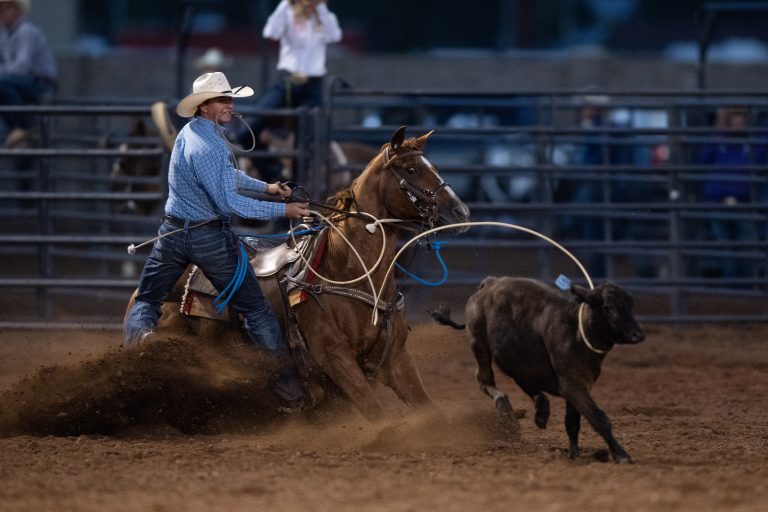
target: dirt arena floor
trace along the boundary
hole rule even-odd
[[[768,509],[768,326],[698,326],[694,327],[646,326],[649,338],[642,345],[617,347],[608,356],[593,395],[612,420],[618,438],[636,461],[631,466],[607,462],[604,443],[586,424],[582,424],[582,456],[574,462],[567,458],[563,402],[555,397],[549,427],[541,431],[533,425],[530,401],[508,380],[500,379],[516,407],[527,411],[518,437],[497,420],[490,400],[479,392],[473,378],[474,364],[461,332],[430,324],[414,324],[409,343],[427,387],[445,414],[441,424],[407,412],[386,389],[379,390],[393,420],[372,426],[338,400],[301,417],[266,414],[271,405],[250,392],[251,381],[239,355],[224,356],[203,348],[196,353],[174,342],[137,352],[118,350],[118,332],[0,331],[0,511],[303,511],[619,511],[763,511]]]

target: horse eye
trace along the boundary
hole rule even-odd
[[[412,167],[409,167],[407,170],[408,174],[412,175],[416,174],[417,171]]]

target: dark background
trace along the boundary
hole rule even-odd
[[[384,1],[330,0],[329,6],[337,14],[345,34],[342,48],[358,52],[422,52],[441,48],[504,51],[516,49],[535,50],[553,50],[585,46],[617,52],[658,53],[672,42],[696,39],[701,32],[700,16],[701,0],[390,0]],[[79,35],[102,38],[107,45],[121,47],[159,47],[171,45],[176,39],[184,6],[193,5],[197,13],[191,46],[218,46],[231,53],[252,52],[263,48],[260,33],[264,20],[277,4],[277,0],[164,1],[150,0],[80,0],[78,17]],[[746,37],[764,40],[768,10],[730,16],[720,21],[718,30],[725,37]],[[721,5],[768,4],[764,2],[720,1]]]

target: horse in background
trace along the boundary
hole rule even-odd
[[[116,158],[112,163],[110,178],[112,192],[135,193],[160,192],[163,187],[161,180],[165,174],[163,168],[165,160],[156,156],[138,156],[124,155]],[[129,199],[124,202],[116,203],[113,207],[113,213],[123,214],[150,215],[154,213],[159,213],[163,202],[156,200],[139,200]],[[134,122],[128,136],[134,138],[149,138],[150,134],[145,121],[138,117]],[[117,151],[126,151],[132,149],[153,149],[157,147],[156,142],[147,142],[135,143],[123,142],[116,147]],[[101,147],[108,147],[110,142],[105,138],[101,143]]]
[[[290,343],[293,354],[301,371],[300,358],[307,357],[315,371],[310,373],[308,389],[320,387],[322,391],[340,390],[368,420],[384,419],[384,410],[372,387],[372,381],[377,380],[391,388],[403,403],[413,407],[434,407],[406,345],[409,330],[404,310],[404,302],[392,272],[388,272],[398,248],[399,229],[391,224],[382,224],[371,232],[366,228],[376,219],[397,219],[418,229],[465,222],[469,219],[469,210],[440,176],[437,170],[423,154],[424,145],[432,132],[405,140],[405,127],[401,127],[348,186],[333,196],[327,203],[328,222],[335,227],[326,227],[321,236],[323,249],[307,259],[313,262],[312,270],[304,269],[303,277],[292,277],[291,281],[296,287],[288,298],[281,286],[291,265],[283,266],[271,273],[256,272],[263,290],[290,340],[290,321],[292,317],[305,346],[303,350]],[[221,339],[240,329],[232,322],[186,315],[181,311],[187,276],[182,276],[164,305],[156,333],[158,337],[182,336],[191,331],[197,339]],[[377,307],[380,321],[372,323],[373,307]],[[368,279],[363,278],[366,268],[376,292],[372,293]],[[364,268],[350,247],[356,250],[364,264]]]

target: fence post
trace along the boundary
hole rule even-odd
[[[683,237],[682,217],[679,209],[674,207],[684,201],[678,167],[684,163],[685,154],[679,140],[679,136],[672,130],[669,136],[670,162],[674,169],[671,173],[669,183],[669,199],[673,206],[669,211],[669,239],[671,247],[668,260],[669,268],[669,280],[675,283],[680,283],[681,275],[681,270],[684,266],[682,260],[682,252],[680,244]],[[671,316],[677,317],[685,311],[685,300],[680,284],[671,287],[670,300]],[[670,104],[667,108],[670,128],[681,128],[678,108]]]

